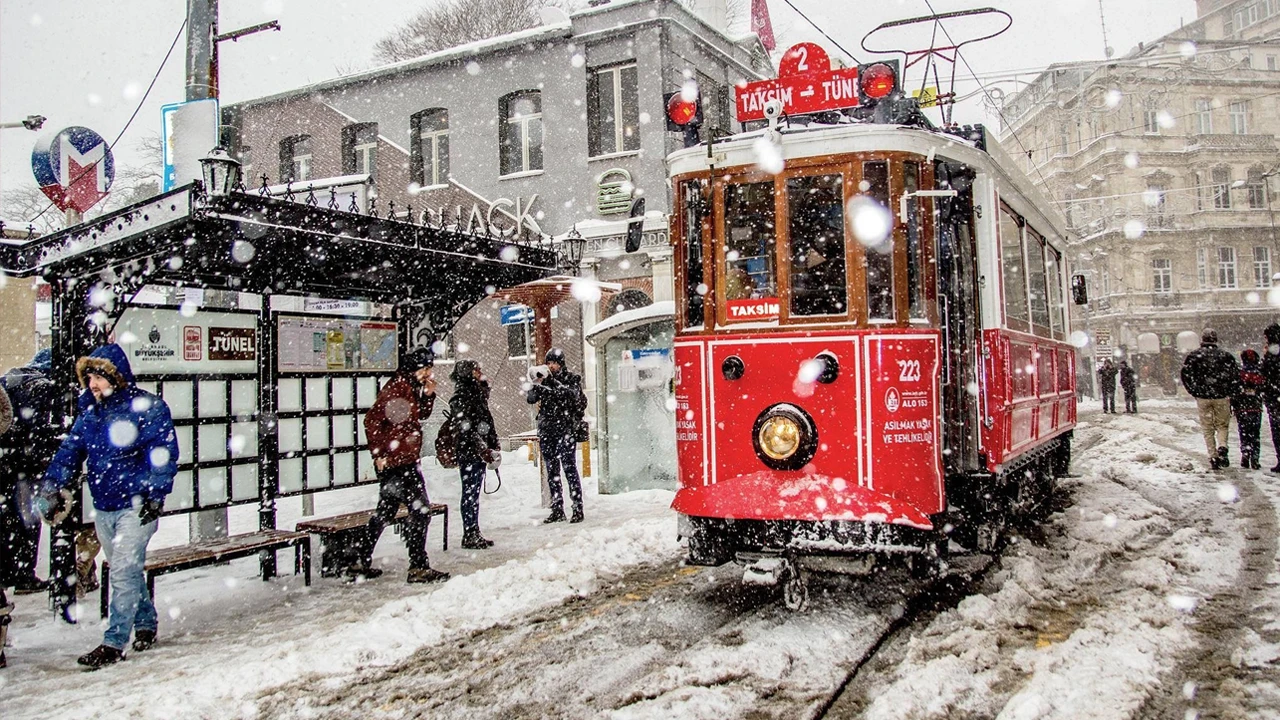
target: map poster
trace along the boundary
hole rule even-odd
[[[283,372],[393,372],[398,368],[397,327],[396,322],[356,318],[292,315],[277,315],[278,371]]]

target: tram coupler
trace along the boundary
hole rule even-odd
[[[798,571],[798,567],[794,567],[794,560],[779,553],[753,552],[755,553],[738,553],[735,558],[736,562],[744,566],[742,582],[746,584],[766,586],[773,586],[785,580],[789,575]]]

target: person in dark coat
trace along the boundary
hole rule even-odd
[[[1212,470],[1230,466],[1227,447],[1231,413],[1230,399],[1237,394],[1240,381],[1240,367],[1234,356],[1218,347],[1218,336],[1215,330],[1205,329],[1202,334],[1200,348],[1188,354],[1181,372],[1182,384],[1197,401],[1201,426]]]
[[[1264,380],[1263,403],[1267,413],[1271,437],[1279,461],[1280,459],[1280,324],[1273,323],[1264,330],[1266,344],[1260,368],[1260,372]],[[1280,462],[1270,470],[1274,473],[1280,473]]]
[[[560,474],[562,468],[568,485],[572,511],[570,523],[583,522],[584,514],[581,481],[576,464],[576,442],[574,436],[586,406],[581,377],[567,370],[564,351],[553,347],[546,353],[545,360],[549,373],[546,377],[538,377],[527,392],[526,399],[529,404],[540,403],[537,419],[540,452],[546,465],[547,480],[551,496],[552,511],[544,523],[560,522],[566,520]]]
[[[1116,382],[1118,371],[1110,359],[1106,359],[1097,372],[1103,405],[1103,413],[1116,413],[1115,406]]]
[[[456,442],[455,454],[462,484],[461,511],[464,529],[462,547],[469,549],[487,549],[495,544],[481,534],[479,522],[479,500],[487,468],[498,468],[500,461],[500,446],[495,424],[488,404],[490,389],[479,364],[472,360],[458,360],[450,377],[456,390],[450,401],[450,421],[454,427]]]
[[[101,646],[77,659],[80,664],[94,669],[120,661],[132,632],[134,651],[145,650],[155,643],[158,621],[156,610],[146,588],[144,568],[147,545],[156,530],[166,496],[171,492],[179,455],[174,427],[168,405],[159,397],[137,387],[125,350],[113,343],[97,349],[77,362],[76,371],[83,388],[80,414],[46,470],[40,492],[33,505],[46,522],[59,514],[67,506],[70,486],[83,463],[96,514],[95,525],[111,566],[111,600],[109,621]]]
[[[409,558],[408,583],[440,582],[449,579],[449,574],[430,567],[426,545],[429,522],[429,500],[419,464],[423,439],[422,422],[430,416],[435,402],[434,357],[430,349],[418,348],[407,354],[395,376],[381,390],[364,418],[365,433],[379,483],[379,499],[375,510],[356,549],[357,556],[346,572],[352,578],[372,578],[381,575],[381,570],[372,567],[372,555],[378,540],[387,524],[393,522],[402,504],[408,509],[403,535]]]
[[[0,522],[0,586],[13,586],[17,594],[43,591],[48,585],[36,576],[37,551],[40,534],[40,520],[30,507],[41,476],[59,446],[60,425],[54,419],[59,413],[59,395],[50,377],[51,352],[45,349],[38,352],[27,365],[9,370],[0,379],[0,389],[4,390],[11,407],[9,429],[0,435]]]
[[[1241,354],[1240,386],[1236,395],[1232,397],[1231,406],[1236,419],[1240,438],[1241,468],[1260,469],[1260,426],[1263,407],[1262,392],[1265,385],[1265,381],[1260,371],[1260,358],[1257,352],[1251,349],[1245,349]]]
[[[1134,370],[1125,360],[1120,360],[1118,372],[1120,381],[1120,385],[1123,390],[1126,410],[1125,413],[1137,413],[1137,392],[1138,384],[1136,374]]]

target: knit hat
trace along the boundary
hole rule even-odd
[[[1202,332],[1201,339],[1201,345],[1218,345],[1219,340],[1216,330],[1207,328]]]
[[[48,373],[51,369],[51,362],[52,356],[51,349],[47,348],[43,348],[36,353],[28,364],[29,367],[35,368]],[[1276,329],[1280,332],[1280,325]]]
[[[404,356],[401,369],[405,372],[415,372],[420,369],[434,366],[434,354],[431,349],[424,347],[419,347],[412,350]]]

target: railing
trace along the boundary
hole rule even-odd
[[[1276,150],[1275,136],[1268,134],[1207,134],[1191,136],[1188,141],[1187,150],[1198,149],[1252,150],[1261,151]]]

